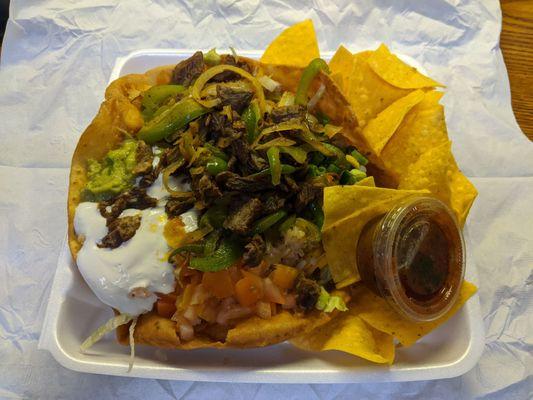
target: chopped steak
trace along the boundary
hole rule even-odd
[[[134,175],[144,175],[150,173],[152,170],[153,154],[151,146],[147,145],[143,140],[139,140],[137,147],[136,158],[136,165],[133,171]]]
[[[307,311],[309,311],[314,308],[320,294],[320,287],[318,283],[311,279],[306,278],[302,276],[298,279],[296,286],[296,302],[298,306]]]
[[[315,199],[320,192],[320,188],[318,188],[308,183],[303,183],[300,188],[300,190],[297,194],[295,202],[295,208],[297,212],[301,211],[310,203],[315,200]]]
[[[253,92],[250,90],[239,90],[228,87],[221,85],[217,85],[217,97],[220,98],[222,105],[230,105],[232,109],[240,114],[244,109],[250,102],[253,96]]]
[[[200,51],[198,51],[189,58],[177,64],[173,71],[172,82],[174,84],[179,84],[185,86],[190,86],[202,73],[204,69],[204,64],[203,53]]]
[[[182,157],[181,154],[180,150],[178,146],[174,147],[163,150],[160,156],[160,160],[159,164],[163,167],[164,167],[168,166]]]
[[[207,204],[208,204],[222,196],[222,193],[217,185],[212,178],[204,174],[198,181],[193,189],[194,189],[200,200]]]
[[[193,207],[195,201],[193,197],[182,199],[172,198],[168,200],[165,206],[165,211],[168,217],[176,217],[182,214],[188,210]]]
[[[305,107],[298,105],[293,105],[289,106],[276,107],[272,109],[271,117],[272,121],[277,124],[283,122],[293,119],[304,119],[305,115]]]
[[[214,112],[209,115],[209,117],[206,121],[207,127],[209,131],[215,140],[220,135],[222,135],[224,128],[226,124],[227,118],[226,116],[216,112]]]
[[[150,186],[156,181],[161,169],[159,165],[154,169],[153,169],[148,173],[142,176],[139,182],[139,188],[147,189]]]
[[[236,66],[248,72],[251,72],[250,66],[244,61],[240,60],[236,61],[233,55],[221,55],[221,64]],[[239,74],[226,70],[216,75],[210,79],[210,82],[223,82],[234,81],[242,78]]]
[[[108,226],[108,232],[101,242],[96,245],[100,248],[109,248],[113,249],[119,247],[122,243],[127,241],[134,236],[141,223],[141,218],[140,214],[135,216],[130,216],[114,219]]]
[[[261,235],[255,234],[251,240],[245,247],[243,257],[244,264],[253,267],[259,264],[262,260],[266,250],[266,245],[264,240]]]
[[[240,205],[230,213],[224,222],[224,228],[228,229],[236,233],[244,235],[250,231],[255,220],[262,212],[262,204],[260,200],[256,198],[253,198]]]
[[[264,214],[271,214],[284,208],[286,200],[283,196],[275,192],[267,192],[263,197],[263,202],[264,206],[263,210]]]
[[[245,174],[251,173],[258,172],[268,167],[268,162],[257,154],[256,152],[252,151],[249,145],[245,139],[242,137],[231,142],[231,151],[233,155],[237,158],[241,167],[241,171]]]
[[[254,176],[249,176],[243,177],[235,173],[229,171],[225,171],[218,174],[216,178],[217,183],[227,190],[247,192],[257,192],[271,189],[273,187],[271,180],[270,175]]]
[[[107,223],[108,225],[116,218],[127,208],[138,209],[142,210],[147,208],[151,208],[157,206],[157,199],[148,196],[145,188],[135,188],[123,193],[111,200],[100,202],[98,206],[100,213],[103,217],[107,219]]]
[[[282,180],[285,184],[288,192],[297,193],[300,191],[300,188],[297,182],[292,178],[288,175],[284,175],[282,176]]]

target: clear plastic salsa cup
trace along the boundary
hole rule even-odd
[[[374,218],[365,225],[359,238],[357,249],[357,264],[363,281],[377,294],[386,299],[389,304],[404,317],[416,322],[432,321],[442,316],[451,308],[458,297],[465,272],[465,247],[462,232],[452,211],[441,201],[432,197],[412,196],[392,207],[387,213]]]

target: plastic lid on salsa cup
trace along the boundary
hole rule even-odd
[[[380,294],[398,312],[405,317],[416,322],[432,321],[444,315],[452,306],[458,297],[465,272],[465,248],[463,235],[452,211],[441,201],[432,197],[413,196],[403,201],[395,206],[386,214],[369,222],[363,230],[358,243],[358,264],[364,281],[371,281],[370,286]]]

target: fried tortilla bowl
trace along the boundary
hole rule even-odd
[[[84,239],[76,235],[74,228],[74,217],[76,209],[82,198],[82,192],[87,182],[87,167],[89,159],[100,159],[109,151],[117,147],[129,135],[135,137],[137,131],[142,127],[143,121],[139,107],[135,105],[135,99],[143,92],[152,86],[166,84],[170,82],[174,66],[166,66],[153,69],[143,74],[133,74],[122,77],[111,83],[105,93],[105,100],[102,104],[97,115],[81,136],[73,156],[68,197],[68,242],[74,260],[82,245]],[[330,321],[336,314],[313,311],[304,315],[283,311],[269,319],[262,319],[256,316],[245,319],[228,331],[224,342],[214,340],[206,336],[197,335],[192,341],[181,341],[175,329],[175,322],[151,312],[140,316],[137,322],[134,335],[136,344],[146,344],[164,348],[187,349],[236,347],[241,348],[266,346],[282,342],[304,334]],[[315,92],[319,86],[324,86],[324,93],[316,107],[329,116],[334,123],[343,127],[344,131],[353,131],[357,126],[356,120],[347,102],[328,75],[320,73],[311,86],[310,92]],[[279,66],[263,64],[257,61],[240,57],[240,61],[244,61],[254,69],[259,70],[277,80],[288,90],[295,91],[304,68]],[[117,328],[117,335],[120,343],[125,344],[129,342],[127,324]],[[357,144],[359,149],[364,150],[364,143],[361,139]]]

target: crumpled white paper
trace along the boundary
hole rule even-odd
[[[507,74],[498,45],[501,17],[498,1],[459,0],[350,2],[305,1],[162,1],[122,2],[107,0],[81,0],[74,3],[61,1],[12,1],[0,66],[0,325],[0,398],[109,398],[125,395],[131,398],[333,399],[442,398],[524,399],[533,397],[533,289],[533,146],[521,133],[512,114]],[[262,49],[285,27],[306,18],[313,18],[322,50],[335,50],[340,43],[353,50],[376,47],[380,42],[419,61],[435,79],[448,85],[443,101],[454,152],[462,169],[473,181],[480,193],[469,217],[468,227],[472,244],[469,255],[478,267],[481,305],[486,331],[486,348],[478,366],[460,378],[425,382],[342,385],[289,385],[197,383],[133,379],[82,374],[64,369],[46,352],[36,350],[50,285],[66,228],[66,191],[69,161],[78,137],[97,111],[115,58],[141,48],[204,48],[233,46],[238,49]]]

